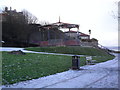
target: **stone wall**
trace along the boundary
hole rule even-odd
[[[90,46],[91,47],[98,46],[98,42],[97,41],[87,42],[82,42],[81,40],[80,45],[80,46],[84,46],[89,47]]]
[[[41,46],[80,46],[91,47],[98,46],[98,41],[89,41],[91,42],[86,41],[82,41],[74,39],[75,40],[70,40],[56,39],[51,39],[53,40],[46,41],[42,41],[38,44]]]

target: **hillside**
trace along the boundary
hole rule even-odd
[[[98,56],[108,56],[109,54],[103,50],[95,48],[90,47],[86,47],[74,46],[66,46],[62,47],[33,47],[25,48],[25,50],[35,51],[40,52],[44,52],[55,53],[70,54],[83,55]]]

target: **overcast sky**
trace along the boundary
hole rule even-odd
[[[0,0],[0,6],[1,8],[6,6],[10,7],[11,5],[12,9],[16,9],[18,11],[25,9],[32,13],[34,15],[40,20],[38,21],[45,21],[51,23],[58,22],[59,16],[61,17],[61,22],[63,22],[75,24],[79,24],[80,26],[80,31],[84,33],[88,34],[88,30],[91,29],[91,30],[92,31],[91,38],[95,38],[99,40],[99,43],[103,45],[104,46],[117,46],[118,44],[118,22],[116,17],[117,15],[118,10],[117,3],[119,0]]]

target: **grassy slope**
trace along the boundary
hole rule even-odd
[[[34,47],[26,48],[26,50],[34,51],[41,52],[47,52],[58,53],[71,54],[85,55],[98,56],[104,56],[108,55],[105,51],[98,49],[90,47],[92,48],[88,47],[84,47],[76,46],[68,46],[66,47]]]

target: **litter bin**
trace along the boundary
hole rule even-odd
[[[75,70],[79,70],[80,68],[79,67],[80,63],[79,58],[80,60],[80,57],[76,55],[72,56],[72,69]]]

